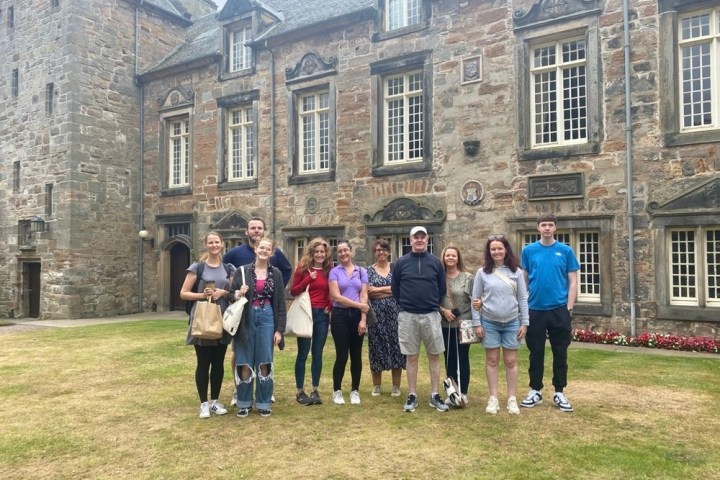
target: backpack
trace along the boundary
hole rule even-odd
[[[198,265],[196,275],[196,280],[192,290],[193,292],[197,292],[198,287],[204,271],[205,262],[198,262]],[[185,311],[189,316],[196,301],[195,300],[186,300]],[[226,263],[222,263],[225,269],[228,277],[229,278],[231,274],[230,264]]]

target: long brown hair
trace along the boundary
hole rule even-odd
[[[519,262],[510,245],[507,239],[504,235],[492,235],[486,240],[483,271],[487,274],[492,274],[495,267],[494,260],[490,252],[490,244],[494,241],[502,243],[506,251],[504,261],[504,265],[508,267],[512,272],[516,272],[519,266]]]
[[[445,267],[445,254],[447,250],[451,249],[456,251],[457,255],[457,267],[458,271],[462,272],[466,271],[464,264],[462,255],[459,248],[454,244],[450,243],[444,248],[441,253],[441,259],[444,269]]]
[[[319,246],[324,247],[326,255],[324,262],[323,260],[322,269],[326,275],[332,267],[332,257],[329,245],[326,240],[320,237],[318,237],[311,240],[306,247],[300,260],[299,259],[298,265],[302,271],[312,268],[314,261],[314,255],[315,249]]]

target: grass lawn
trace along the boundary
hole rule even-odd
[[[195,357],[192,347],[184,346],[186,324],[176,321],[140,322],[0,334],[0,478],[102,479],[267,478],[433,478],[558,479],[720,479],[720,359],[665,356],[652,353],[621,353],[571,347],[568,395],[576,411],[569,415],[552,406],[551,388],[546,388],[546,403],[512,417],[505,409],[505,387],[501,387],[501,411],[496,417],[484,413],[487,390],[484,372],[484,350],[476,344],[471,350],[470,406],[441,414],[428,406],[429,378],[425,358],[421,363],[419,382],[420,405],[412,415],[401,411],[407,391],[404,377],[402,398],[390,398],[387,373],[382,397],[372,397],[369,369],[366,364],[361,388],[362,406],[348,404],[349,369],[344,380],[347,405],[337,406],[331,403],[334,346],[328,338],[321,389],[325,405],[305,407],[296,403],[293,373],[296,340],[288,338],[286,351],[276,353],[276,401],[271,418],[261,418],[255,410],[247,419],[236,418],[233,410],[226,416],[198,420],[198,402],[194,382]],[[520,351],[520,397],[527,392],[527,350]],[[228,369],[221,398],[228,406],[233,383]],[[550,382],[550,353],[546,357],[546,384]]]

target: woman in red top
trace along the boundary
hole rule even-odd
[[[309,242],[294,274],[290,291],[293,296],[297,296],[309,288],[312,309],[313,323],[313,331],[312,338],[297,338],[298,344],[298,349],[295,367],[296,386],[298,390],[296,398],[299,403],[305,405],[322,404],[318,389],[322,368],[322,356],[329,329],[329,313],[333,307],[329,294],[328,273],[332,266],[329,246],[323,238],[315,238]],[[304,382],[306,362],[308,354],[312,349],[311,373],[313,389],[309,397],[304,390]]]

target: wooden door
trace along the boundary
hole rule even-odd
[[[31,263],[26,263],[25,275],[26,283],[25,283],[27,295],[28,316],[32,318],[39,318],[40,314],[40,281],[41,265],[38,261]]]
[[[170,252],[171,265],[170,268],[170,300],[169,302],[170,310],[185,310],[185,300],[180,299],[180,291],[186,276],[186,271],[190,264],[190,250],[185,244],[177,243],[171,247]]]

